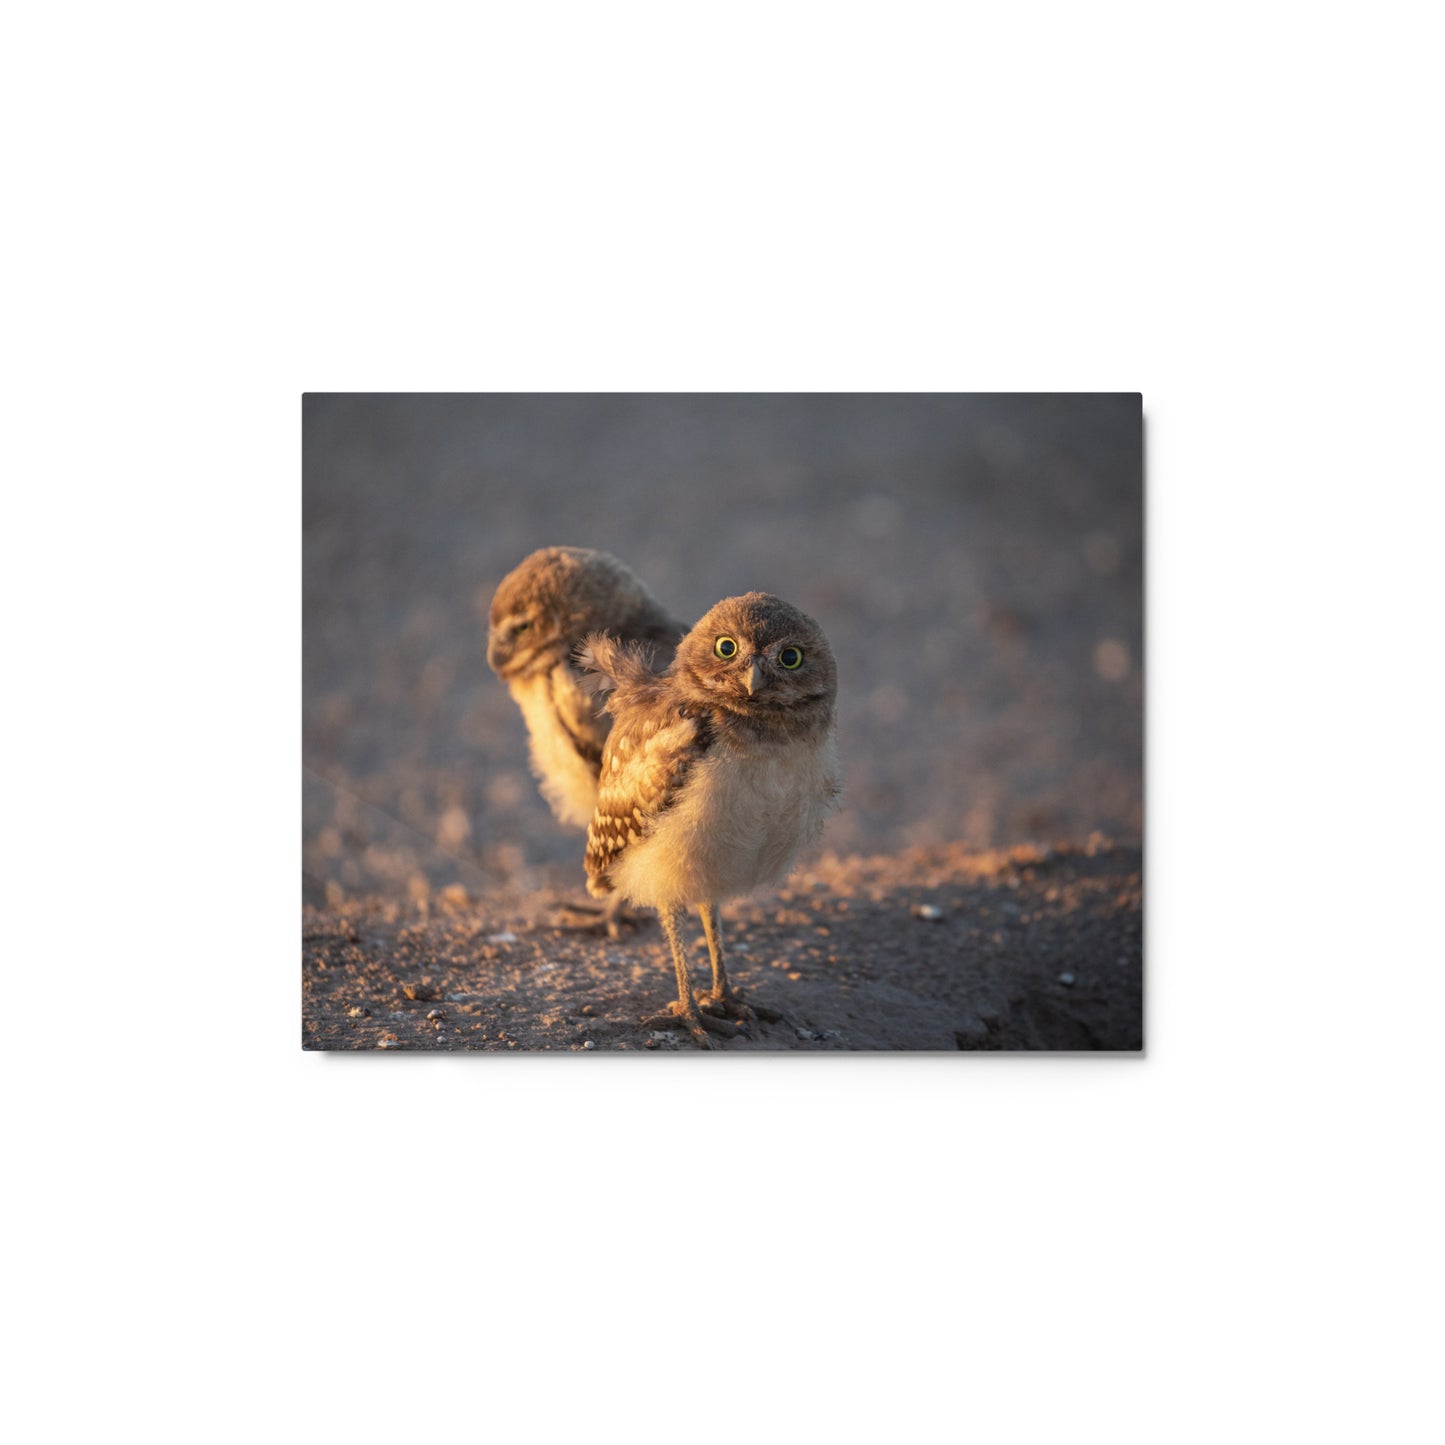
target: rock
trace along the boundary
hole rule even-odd
[[[940,921],[944,918],[943,910],[933,904],[922,904],[914,907],[912,916],[925,921]]]
[[[378,1039],[376,1047],[379,1049],[395,1049],[400,1047],[400,1042],[397,1036],[391,1033],[385,1033]]]
[[[596,1044],[594,1040],[589,1038],[583,1042],[582,1047],[585,1050],[593,1050],[596,1048]]]
[[[486,941],[490,943],[499,944],[512,944],[518,941],[517,935],[509,931],[505,931],[487,936]]]
[[[447,1017],[445,1010],[438,1008],[434,1008],[429,1010],[426,1016],[428,1020],[439,1022],[443,1020]]]
[[[1076,980],[1074,973],[1065,971],[1058,975],[1058,981],[1063,985],[1067,987],[1072,987]]]

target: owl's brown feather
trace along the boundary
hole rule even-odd
[[[579,653],[579,661],[608,687],[607,713],[616,716],[603,749],[596,810],[589,828],[585,860],[588,891],[601,898],[612,891],[611,871],[629,847],[650,836],[657,819],[677,796],[694,762],[705,753],[711,741],[711,727],[674,698],[642,660],[640,652],[599,634],[588,639]]]
[[[532,553],[499,584],[489,604],[488,661],[521,708],[528,731],[533,769],[543,794],[559,820],[585,828],[595,808],[597,775],[611,718],[599,712],[572,653],[587,634],[601,631],[634,644],[641,665],[667,666],[685,628],[670,618],[638,577],[614,557],[593,549],[551,546]]]

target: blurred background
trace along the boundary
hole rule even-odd
[[[607,549],[640,573],[668,610],[689,623],[722,597],[758,588],[789,599],[820,621],[838,658],[845,803],[824,832],[825,851],[874,853],[957,839],[977,846],[1109,836],[1138,841],[1142,828],[1142,427],[1139,395],[311,395],[303,399],[303,884],[309,903],[363,893],[419,898],[455,882],[474,890],[582,886],[581,835],[554,822],[530,778],[522,717],[485,662],[487,604],[499,579],[537,546],[564,544]]]

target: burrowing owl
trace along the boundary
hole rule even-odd
[[[550,547],[532,553],[501,581],[492,599],[489,615],[488,664],[505,683],[522,711],[528,731],[532,763],[542,794],[559,820],[585,829],[591,820],[597,801],[597,778],[610,719],[598,713],[596,697],[583,689],[573,654],[584,638],[599,631],[647,650],[652,666],[665,667],[687,627],[672,620],[636,575],[610,554],[586,548]]]
[[[815,621],[779,598],[756,592],[717,603],[682,640],[670,668],[659,678],[634,650],[603,636],[590,638],[581,659],[614,685],[606,706],[613,720],[603,751],[597,810],[587,834],[588,891],[599,898],[613,892],[659,911],[677,974],[678,999],[651,1024],[684,1022],[698,1043],[709,1048],[706,1030],[732,1035],[750,1012],[728,984],[717,908],[723,900],[783,877],[798,852],[815,840],[840,791],[835,740],[836,666],[827,640]],[[679,914],[694,904],[699,909],[712,963],[712,988],[695,999],[679,934]]]

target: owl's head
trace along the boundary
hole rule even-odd
[[[663,615],[658,604],[638,577],[614,556],[593,549],[559,546],[536,550],[503,579],[492,598],[488,619],[488,664],[502,679],[513,679],[544,672],[569,659],[576,644],[590,632],[624,630],[637,619]]]
[[[719,601],[680,643],[671,673],[690,701],[722,709],[726,714],[749,720],[760,735],[770,731],[789,736],[832,724],[837,690],[836,664],[825,634],[816,622],[794,606],[770,594],[755,592]]]

